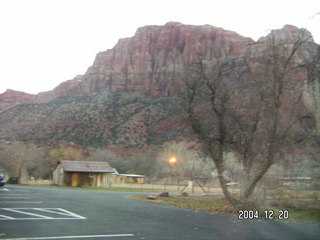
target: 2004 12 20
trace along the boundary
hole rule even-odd
[[[274,219],[285,220],[289,218],[289,211],[287,210],[276,210],[268,209],[270,210],[265,210],[260,212],[259,210],[239,210],[238,213],[239,213],[238,218],[240,220],[262,219],[272,220]]]

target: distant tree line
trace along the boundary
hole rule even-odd
[[[181,179],[190,179],[194,176],[210,175],[213,170],[213,166],[205,161],[200,157],[198,149],[187,146],[187,142],[173,143],[167,145],[136,152],[125,156],[121,156],[108,149],[102,148],[89,148],[85,150],[75,145],[62,144],[52,147],[41,145],[37,145],[33,143],[13,141],[11,142],[2,143],[0,147],[0,166],[6,170],[10,176],[19,177],[20,181],[24,182],[31,177],[35,179],[51,179],[53,171],[60,160],[95,161],[106,161],[120,173],[142,174],[155,181],[174,176],[174,178],[181,177]],[[173,156],[176,156],[177,161],[174,166],[170,166],[168,159]]]

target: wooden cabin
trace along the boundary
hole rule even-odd
[[[107,162],[89,161],[80,161],[60,160],[57,166],[53,173],[53,182],[55,185],[64,186],[81,187],[85,186],[90,187],[110,187],[112,180],[111,174],[115,172]]]

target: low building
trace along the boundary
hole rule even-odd
[[[130,174],[121,174],[116,173],[112,174],[112,182],[115,183],[120,183],[131,184],[129,183],[137,184],[141,184],[145,183],[145,177],[144,175]]]
[[[75,161],[63,160],[59,161],[57,166],[53,173],[53,184],[61,186],[71,186],[75,187],[79,186],[98,187],[110,187],[112,180],[111,174],[115,172],[107,162],[89,161]]]

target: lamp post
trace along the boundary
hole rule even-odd
[[[171,181],[170,181],[172,185],[172,180],[173,176],[172,167],[173,166],[176,164],[177,160],[175,156],[171,156],[173,157],[170,157],[169,161],[168,159],[170,169],[170,173]]]

